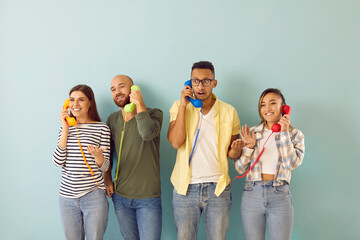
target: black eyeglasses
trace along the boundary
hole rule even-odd
[[[191,82],[193,86],[199,86],[200,82],[201,82],[204,87],[210,86],[211,82],[215,80],[214,79],[210,79],[206,78],[201,80],[196,78],[195,79],[191,79]]]

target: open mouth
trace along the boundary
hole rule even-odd
[[[204,97],[205,96],[205,92],[197,92],[196,95],[198,98]]]

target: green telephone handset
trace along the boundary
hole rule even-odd
[[[124,109],[125,113],[130,113],[135,109],[136,105],[133,103],[128,103],[130,104],[125,105]],[[136,90],[140,91],[140,87],[136,85],[132,85],[134,86],[131,86],[131,90]]]

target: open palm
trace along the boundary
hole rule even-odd
[[[254,148],[254,147],[256,143],[256,138],[255,133],[251,132],[249,126],[246,125],[241,127],[241,131],[240,133],[241,137],[244,141],[246,147],[250,148]]]

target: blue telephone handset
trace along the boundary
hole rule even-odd
[[[193,106],[197,108],[201,108],[203,105],[202,101],[199,99],[194,99],[190,97],[189,98],[189,99]],[[189,80],[185,82],[184,86],[186,85],[192,87],[191,80]]]

